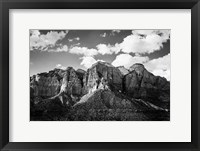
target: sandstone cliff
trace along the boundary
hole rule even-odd
[[[149,72],[145,69],[144,65],[140,64],[135,64],[129,68],[130,72],[126,75],[124,77],[124,91],[127,95],[132,97],[135,98],[139,98],[153,102],[157,104],[163,105],[167,107],[169,109],[170,89],[170,83],[164,78],[158,76],[154,76],[153,74]],[[168,102],[167,104],[165,103],[164,104],[161,102]]]
[[[156,119],[165,120],[169,120],[170,83],[164,78],[154,75],[145,69],[145,67],[141,64],[135,64],[128,69],[121,67],[115,67],[108,63],[104,62],[98,62],[86,71],[80,69],[76,70],[69,66],[66,70],[59,69],[55,69],[48,72],[35,75],[30,78],[31,108],[31,116],[35,117],[37,116],[44,117],[48,116],[47,120],[56,120],[57,116],[53,116],[59,114],[59,120],[152,120]],[[156,112],[156,114],[151,114],[148,112]],[[161,111],[164,116],[160,116]]]
[[[123,76],[120,71],[120,70],[116,68],[110,64],[109,64],[105,62],[97,62],[90,68],[87,71],[84,78],[84,88],[86,92],[87,93],[94,90],[99,89],[104,87],[112,90],[113,91],[122,91],[122,80]]]

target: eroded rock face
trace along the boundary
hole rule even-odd
[[[89,92],[91,90],[93,91],[101,87],[108,88],[112,90],[113,91],[122,91],[122,80],[123,76],[119,69],[116,68],[110,64],[103,62],[97,62],[97,63],[93,65],[90,69],[88,69],[86,74],[85,75],[83,81],[84,85],[85,93]]]
[[[44,120],[155,120],[159,119],[164,120],[169,119],[169,114],[170,84],[166,79],[158,76],[154,76],[152,73],[148,72],[142,64],[135,64],[128,70],[123,67],[115,67],[108,63],[104,62],[98,62],[86,71],[80,69],[76,70],[69,66],[66,70],[58,69],[51,70],[47,73],[41,73],[30,77],[30,91],[31,113],[34,117],[44,118]]]
[[[62,83],[60,91],[63,92],[64,92],[69,95],[77,96],[81,96],[82,94],[82,85],[81,78],[80,80],[75,70],[71,67],[70,67],[68,68],[67,69],[67,70],[63,75]]]
[[[130,73],[126,74],[124,78],[124,92],[128,95],[135,98],[139,98],[152,99],[164,101],[169,101],[170,89],[170,83],[164,78],[158,76],[154,76],[152,73],[148,72],[142,64],[134,64],[130,69]]]
[[[81,69],[75,70],[71,67],[69,67],[65,70],[59,69],[55,69],[46,73],[42,73],[35,75],[30,78],[31,96],[39,96],[44,98],[48,98],[53,97],[63,92],[72,98],[77,98],[73,100],[78,100],[77,97],[79,98],[84,95],[92,92],[98,89],[108,89],[112,91],[122,92],[127,95],[136,98],[140,98],[160,100],[165,102],[169,101],[170,83],[164,78],[158,76],[154,76],[152,73],[148,72],[142,64],[135,64],[128,70],[123,67],[119,67],[117,68],[105,62],[98,62],[91,67],[87,72]]]
[[[34,76],[31,81],[30,86],[33,90],[33,95],[35,96],[50,97],[55,95],[59,93],[60,89],[61,83],[58,79],[58,77],[54,75],[52,78],[50,75],[43,74],[39,74],[39,75]]]
[[[43,73],[32,76],[31,79],[30,86],[32,90],[32,95],[36,96],[40,96],[45,98],[49,98],[59,94],[59,93],[64,92],[69,95],[78,96],[82,95],[82,90],[83,82],[82,84],[83,74],[82,76],[82,80],[81,77],[72,67],[68,67],[66,70],[56,69],[53,70],[47,73]]]

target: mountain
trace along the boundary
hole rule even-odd
[[[120,67],[117,67],[123,75],[125,75],[129,73],[129,70],[127,69],[123,66],[118,66]]]
[[[144,65],[140,64],[134,64],[128,69],[121,67],[116,67],[106,62],[99,61],[86,71],[80,69],[76,70],[69,66],[66,70],[58,69],[50,70],[52,71],[37,74],[30,77],[30,90],[31,112],[31,120],[85,120],[97,120],[95,121],[104,120],[127,120],[131,121],[140,120],[169,120],[170,110],[170,83],[165,78],[154,75],[145,69]]]

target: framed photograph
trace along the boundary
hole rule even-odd
[[[1,150],[119,150],[192,150],[196,151],[200,150],[199,137],[199,98],[198,94],[199,80],[199,26],[200,4],[198,0],[177,0],[173,1],[165,0],[158,1],[154,0],[148,1],[143,0],[107,1],[100,0],[96,1],[44,0],[0,0],[0,31],[1,35],[0,42],[0,54],[1,58],[0,69],[0,105],[1,135],[0,146]]]

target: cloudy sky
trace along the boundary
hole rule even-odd
[[[36,74],[42,72],[46,72],[55,68],[61,68],[65,69],[66,67],[71,66],[76,69],[80,68],[85,70],[90,67],[94,63],[99,60],[105,61],[110,63],[115,66],[123,66],[128,68],[135,63],[143,63],[147,69],[154,74],[164,77],[170,81],[170,30],[30,30],[30,75]]]

